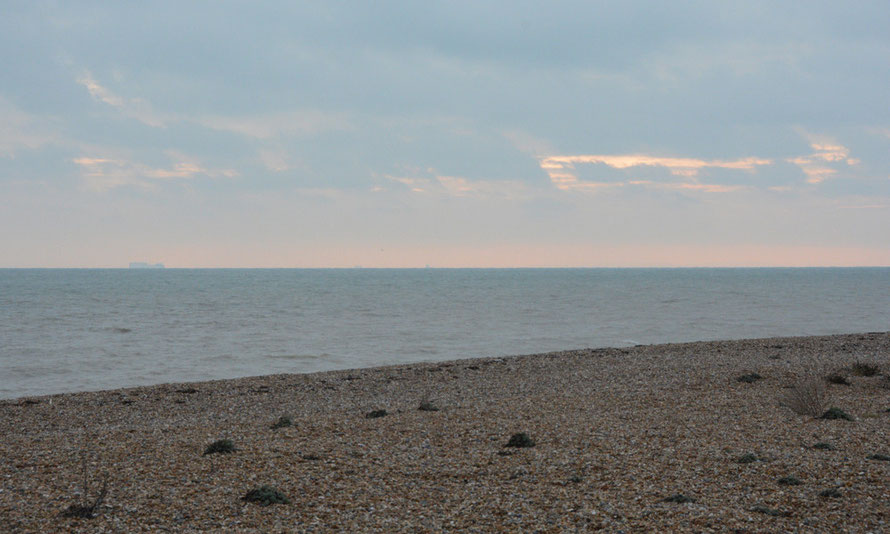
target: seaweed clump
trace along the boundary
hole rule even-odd
[[[234,452],[236,450],[232,441],[228,439],[222,439],[213,442],[206,447],[203,454],[205,455],[221,453],[225,453],[226,454]]]
[[[760,459],[756,455],[751,453],[747,453],[737,458],[735,461],[740,464],[745,464],[757,462]]]
[[[774,509],[761,505],[756,505],[750,511],[763,514],[774,517],[787,517],[791,516],[791,512]]]
[[[823,413],[819,418],[829,420],[841,420],[854,421],[853,417],[848,414],[841,409],[836,407],[832,407]]]
[[[263,485],[248,492],[242,499],[242,500],[266,506],[273,504],[289,504],[290,502],[287,496],[280,491],[273,487],[268,485]]]
[[[271,427],[273,430],[287,427],[291,427],[293,424],[292,420],[289,416],[285,415],[278,418],[278,419]]]
[[[870,377],[878,375],[881,369],[876,365],[871,364],[863,362],[857,360],[854,364],[850,366],[850,372],[858,376]]]
[[[826,381],[831,384],[840,385],[851,385],[850,381],[845,375],[838,373],[834,373],[826,376]]]
[[[509,447],[526,448],[535,446],[535,442],[525,433],[514,433],[510,438],[508,442],[504,447]]]
[[[753,383],[764,378],[757,373],[750,373],[748,374],[742,375],[736,378],[737,382],[749,383]]]
[[[839,490],[835,488],[830,488],[824,490],[819,493],[819,496],[823,498],[838,498],[842,496]]]
[[[693,503],[697,500],[679,493],[662,499],[662,502],[675,503],[681,504],[686,503]]]
[[[439,411],[439,408],[429,400],[424,400],[426,401],[421,402],[418,408],[419,411]]]

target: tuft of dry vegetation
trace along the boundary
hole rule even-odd
[[[89,500],[90,486],[89,482],[90,478],[85,454],[82,461],[82,472],[81,477],[82,491],[80,495],[80,502],[71,505],[61,513],[64,517],[89,519],[95,517],[107,494],[108,488],[107,484],[108,480],[107,473],[103,478],[101,487],[96,497],[91,501]]]
[[[817,417],[821,416],[825,411],[829,401],[828,393],[823,381],[815,373],[806,373],[794,380],[780,400],[781,405],[789,409],[796,414]]]

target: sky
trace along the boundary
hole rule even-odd
[[[283,2],[50,2],[31,0],[3,2],[0,22],[0,267],[125,267],[131,262],[162,262],[169,267],[608,267],[890,265],[890,2],[872,2],[632,2],[561,1]]]

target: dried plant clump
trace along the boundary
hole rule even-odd
[[[736,378],[737,382],[749,383],[753,383],[764,378],[757,373],[750,373],[748,374],[742,375]]]
[[[854,418],[839,408],[833,407],[824,412],[819,418],[829,420],[842,420],[853,421]]]
[[[805,415],[813,417],[818,417],[825,411],[828,401],[828,395],[824,382],[812,374],[808,374],[797,379],[791,384],[786,393],[780,400],[781,405],[789,409],[793,412],[799,415]]]
[[[819,442],[815,444],[814,444],[812,448],[814,449],[821,450],[834,450],[834,446],[828,443],[824,442]]]
[[[81,502],[70,505],[67,509],[62,512],[62,516],[72,518],[77,518],[90,519],[96,517],[99,509],[104,501],[108,491],[108,478],[107,474],[104,476],[101,487],[95,499],[90,501],[88,497],[90,488],[89,479],[89,472],[87,465],[86,457],[83,458],[82,465],[82,485]]]
[[[277,421],[271,426],[271,429],[278,429],[287,427],[291,427],[293,424],[292,420],[289,416],[285,415],[280,417],[279,417]]]
[[[867,459],[882,461],[890,461],[890,455],[878,454],[872,454],[866,457],[869,458]]]
[[[388,413],[385,409],[381,409],[377,410],[374,410],[370,412],[365,415],[365,418],[370,419],[384,417],[389,414]]]
[[[793,486],[801,485],[802,481],[797,478],[793,476],[785,476],[777,480],[778,484],[782,485]]]
[[[273,504],[289,504],[290,502],[287,496],[272,486],[267,485],[263,485],[248,492],[242,499],[242,500],[266,506]]]
[[[236,450],[232,441],[228,439],[220,439],[208,445],[205,449],[203,455],[222,453],[226,454],[234,452]]]
[[[514,433],[510,438],[508,442],[505,446],[506,447],[526,448],[535,446],[535,442],[525,433]]]
[[[65,517],[90,519],[98,516],[97,511],[104,501],[107,494],[107,476],[103,481],[102,486],[96,498],[90,504],[86,500],[86,494],[84,494],[84,504],[72,504],[61,514]]]
[[[823,498],[838,498],[842,496],[839,490],[835,488],[830,488],[824,490],[819,493],[819,496]]]

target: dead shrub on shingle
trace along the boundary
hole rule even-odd
[[[824,382],[817,373],[805,372],[794,379],[780,399],[780,404],[798,415],[804,415],[814,417],[818,417],[824,413],[830,399]]]
[[[100,488],[94,499],[89,499],[90,489],[90,471],[87,464],[87,455],[85,451],[82,460],[81,487],[82,487],[78,502],[70,505],[67,509],[62,512],[62,517],[90,519],[96,517],[100,508],[104,501],[108,491],[108,474],[104,475]]]

